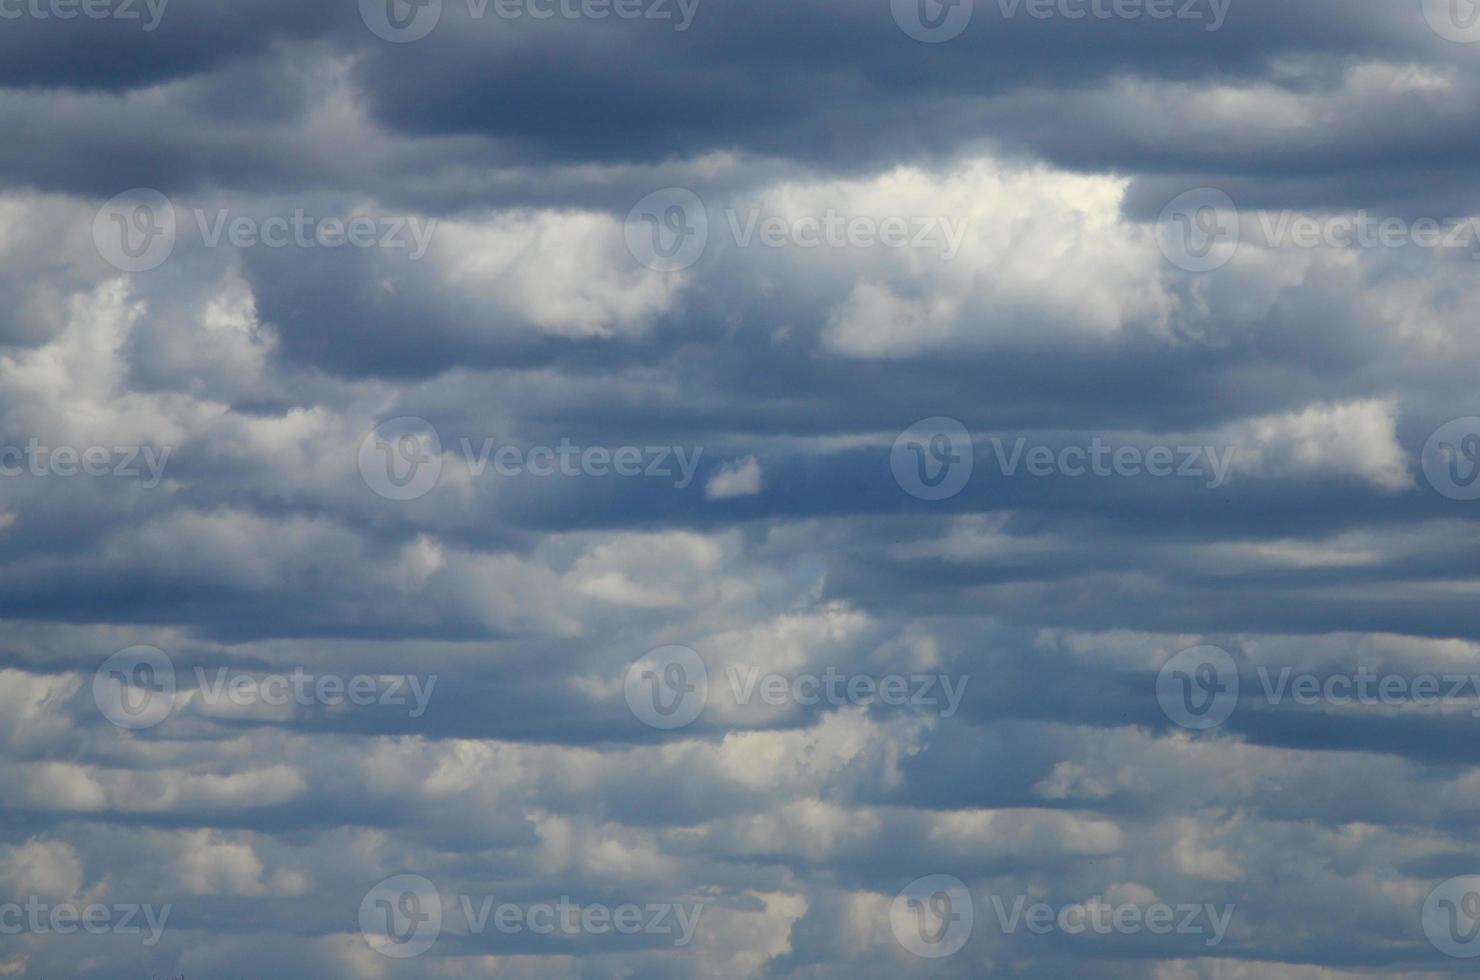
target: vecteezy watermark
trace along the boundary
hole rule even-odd
[[[1399,674],[1361,665],[1354,671],[1298,672],[1289,667],[1274,669],[1261,665],[1255,669],[1259,687],[1258,698],[1271,707],[1288,703],[1304,707],[1469,708],[1472,717],[1480,718],[1480,674],[1458,673]],[[1210,730],[1228,721],[1240,703],[1241,693],[1248,690],[1231,655],[1216,646],[1200,646],[1182,652],[1170,659],[1157,676],[1157,697],[1166,716],[1178,726],[1194,730]]]
[[[1466,417],[1446,423],[1431,435],[1422,451],[1421,465],[1426,479],[1433,489],[1449,499],[1460,501],[1480,500],[1480,417]]]
[[[0,935],[19,935],[25,933],[40,935],[72,935],[80,931],[92,935],[144,935],[143,945],[151,948],[159,942],[172,910],[171,903],[160,906],[134,903],[90,904],[50,903],[36,896],[29,896],[25,902],[0,902]]]
[[[1230,476],[1236,448],[1204,445],[1142,446],[1108,443],[1096,435],[1085,445],[1052,446],[1043,444],[1029,445],[1025,438],[1015,439],[1010,450],[1000,438],[992,439],[993,453],[1004,477],[1015,477],[1020,467],[1030,476],[1038,478],[1059,477],[1136,478],[1140,477],[1201,479],[1210,490],[1223,486]]]
[[[816,214],[787,216],[764,213],[760,207],[750,207],[743,212],[735,208],[725,209],[726,224],[736,246],[744,249],[754,243],[766,248],[854,248],[920,249],[936,252],[945,260],[953,259],[959,252],[968,227],[968,218],[928,215],[893,216],[847,215],[829,207]]]
[[[1296,673],[1289,667],[1282,668],[1276,673],[1261,665],[1257,670],[1264,700],[1272,706],[1286,701],[1305,707],[1320,705],[1378,707],[1470,707],[1472,717],[1480,718],[1480,674],[1436,674],[1426,673],[1411,675],[1378,672],[1375,668],[1359,667],[1355,672],[1313,673]]]
[[[1256,211],[1256,221],[1262,243],[1271,248],[1341,248],[1392,249],[1406,248],[1467,250],[1472,259],[1480,260],[1480,219],[1419,217],[1411,220],[1394,216],[1378,217],[1363,209],[1353,214],[1321,215],[1288,211]]]
[[[805,672],[790,674],[763,671],[760,667],[730,664],[724,669],[732,702],[741,707],[758,701],[772,707],[794,706],[869,707],[877,705],[937,710],[942,718],[952,718],[960,708],[970,677],[939,674],[891,674],[879,676],[843,672],[831,666],[818,673]],[[700,656],[688,646],[672,645],[652,650],[629,665],[624,682],[624,696],[633,715],[650,727],[667,730],[685,727],[698,719],[709,703],[710,687],[707,668]]]
[[[45,446],[32,436],[24,446],[0,446],[0,477],[112,477],[132,479],[144,478],[141,484],[145,489],[153,489],[162,482],[165,467],[173,451],[173,446]]]
[[[416,956],[430,950],[440,936],[451,911],[461,915],[460,927],[447,926],[459,935],[481,936],[491,928],[499,934],[573,937],[614,934],[671,937],[673,946],[681,949],[691,943],[703,913],[704,903],[623,903],[615,905],[576,902],[564,895],[554,902],[496,903],[494,896],[458,894],[445,906],[438,886],[422,875],[402,874],[385,879],[366,892],[359,909],[359,924],[364,939],[373,950],[389,958],[402,959]]]
[[[1204,445],[1138,445],[1110,443],[1097,435],[1083,444],[1053,445],[1032,442],[1021,436],[1009,443],[995,436],[991,441],[992,455],[1003,477],[1012,479],[1021,473],[1034,478],[1175,478],[1200,479],[1208,489],[1217,489],[1229,481],[1237,447]],[[910,495],[929,502],[953,498],[967,487],[975,468],[974,441],[964,425],[954,418],[936,417],[915,423],[896,438],[890,453],[890,467],[897,484]]]
[[[215,249],[224,243],[237,249],[342,248],[405,250],[408,260],[418,260],[426,255],[439,218],[365,215],[315,217],[299,207],[289,214],[261,216],[232,213],[230,209],[188,209],[202,246]],[[156,189],[140,188],[123,192],[106,202],[94,216],[93,240],[99,255],[108,263],[124,272],[144,272],[160,267],[173,253],[181,228],[179,213],[172,201]]]
[[[1227,651],[1215,646],[1204,645],[1181,651],[1167,661],[1158,674],[1156,682],[1156,697],[1164,713],[1175,724],[1194,731],[1206,731],[1220,726],[1231,716],[1239,701],[1240,679],[1237,664]]]
[[[921,500],[938,501],[952,498],[962,492],[969,482],[974,468],[975,452],[971,435],[960,421],[946,417],[936,417],[918,421],[899,435],[891,448],[890,467],[896,482],[907,493]]]
[[[675,32],[687,31],[694,20],[700,0],[464,0],[468,19],[480,21],[491,15],[504,20],[645,20],[670,24]],[[360,0],[361,19],[378,38],[394,43],[408,43],[423,39],[435,30],[442,17],[444,0]]]
[[[152,270],[163,264],[173,251],[177,235],[177,216],[172,202],[156,189],[138,188],[118,194],[103,205],[94,216],[92,235],[95,247],[104,261],[122,271],[134,273]]]
[[[1157,242],[1167,260],[1177,267],[1189,272],[1207,272],[1222,267],[1232,260],[1237,250],[1241,234],[1238,209],[1229,195],[1216,188],[1203,187],[1187,191],[1169,201],[1160,214],[1156,229]]]
[[[1233,0],[995,0],[1002,20],[1011,20],[1023,16],[1038,20],[1060,19],[1065,20],[1177,21],[1201,24],[1206,32],[1219,31],[1224,24]],[[955,39],[965,32],[974,15],[977,0],[890,0],[896,26],[910,38],[925,43],[941,43]]]
[[[891,929],[896,940],[902,948],[916,956],[929,959],[943,958],[959,952],[969,940],[974,927],[974,907],[969,888],[958,878],[943,874],[935,874],[913,880],[895,896],[889,911]]]
[[[1003,19],[1012,19],[1022,14],[1037,20],[1061,19],[1066,20],[1176,21],[1201,24],[1207,33],[1222,29],[1233,0],[996,0]]]
[[[995,894],[990,897],[997,922],[1003,934],[1012,934],[1021,929],[1039,936],[1055,933],[1070,935],[1134,935],[1139,934],[1193,936],[1203,937],[1206,946],[1218,946],[1224,939],[1236,908],[1235,904],[1181,903],[1174,905],[1158,902],[1143,904],[1125,902],[1110,904],[1097,895],[1086,902],[1069,904],[1057,907],[1041,902],[1030,904],[1027,895],[1017,895],[1009,901]]]
[[[687,726],[697,720],[706,707],[708,698],[708,675],[706,666],[696,651],[681,645],[668,645],[650,651],[632,663],[625,674],[624,696],[633,715],[647,725],[662,730],[671,730]]]
[[[137,645],[113,653],[95,672],[92,684],[94,701],[104,717],[118,727],[129,730],[139,730],[152,727],[164,721],[173,712],[176,690],[176,676],[172,661],[161,649],[145,645]]]
[[[1188,272],[1207,272],[1223,267],[1233,259],[1243,241],[1253,241],[1269,249],[1385,249],[1464,250],[1475,260],[1480,260],[1480,219],[1469,217],[1380,217],[1362,209],[1353,214],[1318,214],[1289,210],[1252,212],[1253,221],[1248,224],[1230,196],[1220,189],[1203,186],[1180,194],[1164,207],[1157,225],[1157,241],[1167,261]]]
[[[287,673],[244,672],[223,667],[212,670],[198,666],[193,669],[196,685],[193,697],[210,707],[226,704],[247,708],[256,706],[405,707],[413,720],[424,715],[438,679],[437,675],[352,675],[312,674],[300,666]],[[154,727],[168,718],[174,709],[178,690],[177,675],[171,658],[158,648],[141,644],[114,653],[95,671],[92,684],[95,703],[104,717],[117,726],[131,731]]]
[[[152,32],[159,27],[170,0],[0,0],[0,20],[34,19],[39,20],[73,20],[79,17],[92,20],[140,21],[143,32]]]
[[[1480,875],[1465,875],[1448,879],[1432,889],[1426,898],[1421,911],[1422,927],[1430,943],[1443,954],[1453,958],[1464,959],[1480,957]]]
[[[49,903],[36,896],[30,896],[23,902],[0,902],[0,935],[19,935],[25,933],[40,935],[72,935],[80,931],[92,935],[144,935],[143,946],[153,947],[160,941],[172,910],[172,904],[155,905],[131,903],[99,904]]]
[[[661,272],[676,272],[687,268],[699,261],[706,249],[709,236],[709,220],[707,208],[698,196],[686,188],[670,187],[649,193],[632,207],[624,223],[624,237],[629,253],[645,266]]]
[[[675,489],[684,490],[693,482],[704,447],[658,446],[578,447],[563,437],[557,445],[525,447],[498,443],[490,437],[477,442],[465,437],[458,440],[459,457],[472,477],[481,477],[490,469],[500,477],[607,477],[672,479]],[[405,416],[382,422],[363,439],[358,454],[358,466],[363,481],[375,494],[395,501],[409,501],[426,495],[439,484],[446,460],[440,435],[431,423],[419,417]]]
[[[1442,38],[1454,42],[1468,44],[1480,43],[1480,3],[1475,0],[1420,0],[1425,18],[1433,31]]]
[[[969,219],[938,216],[906,215],[848,215],[830,207],[813,214],[781,215],[754,206],[745,209],[725,208],[723,225],[735,247],[818,249],[912,248],[934,251],[946,260],[953,259],[962,247]],[[709,209],[693,191],[671,186],[647,195],[630,210],[624,224],[624,236],[629,252],[643,265],[662,272],[676,272],[694,265],[705,253],[711,230]]]
[[[968,27],[974,14],[975,0],[891,0],[892,14],[897,25],[908,37],[923,43],[943,43],[959,37]]]
[[[830,666],[821,673],[782,674],[762,671],[759,667],[728,665],[725,672],[736,705],[748,705],[756,698],[771,707],[790,705],[808,706],[825,705],[836,707],[882,705],[892,707],[911,707],[938,710],[941,718],[951,718],[957,713],[969,682],[969,676],[956,677],[940,674],[890,674],[877,677],[863,674],[846,674]]]

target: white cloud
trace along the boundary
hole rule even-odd
[[[742,496],[752,496],[758,494],[761,488],[762,473],[760,465],[754,456],[749,456],[739,460],[727,461],[710,479],[705,488],[706,499],[725,499]]]
[[[445,287],[470,300],[490,323],[526,324],[536,330],[567,337],[638,336],[646,331],[655,317],[671,307],[678,284],[673,277],[643,268],[624,250],[622,223],[608,215],[582,212],[543,211],[503,213],[482,221],[445,221],[438,225],[427,261],[434,264]]]
[[[1268,416],[1232,425],[1214,437],[1238,448],[1233,467],[1235,475],[1242,473],[1268,477],[1355,477],[1386,491],[1400,491],[1412,485],[1409,459],[1397,437],[1397,407],[1391,400],[1374,400],[1312,405],[1299,412]]]

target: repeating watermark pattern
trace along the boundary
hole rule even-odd
[[[1107,21],[1174,21],[1201,25],[1206,32],[1216,32],[1223,27],[1233,0],[996,0],[1003,19],[1014,19],[1022,15],[1039,20],[1060,19],[1074,21],[1092,20]]]
[[[163,480],[165,468],[174,450],[172,446],[50,446],[42,444],[37,437],[31,437],[24,446],[0,446],[0,477],[29,477],[46,478],[86,476],[95,478],[106,477],[141,480],[141,486],[147,489],[157,488]]]
[[[1053,20],[1080,21],[1173,21],[1198,24],[1207,32],[1215,32],[1223,28],[1233,0],[996,0],[997,12],[1004,21],[1024,17],[1042,21]],[[960,37],[970,25],[976,9],[976,0],[890,0],[893,17],[900,30],[914,40],[931,44],[943,43]]]
[[[1254,670],[1258,683],[1257,698],[1273,708],[1288,703],[1299,707],[1468,708],[1472,716],[1480,719],[1480,674],[1456,673],[1400,674],[1360,665],[1355,671],[1299,672],[1289,666],[1276,669],[1261,665]],[[1226,723],[1241,702],[1241,694],[1248,690],[1230,653],[1215,646],[1199,646],[1175,655],[1159,672],[1156,687],[1158,700],[1166,716],[1179,726],[1193,730],[1208,730]]]
[[[1096,435],[1084,444],[1031,443],[1023,436],[1009,442],[995,436],[991,441],[992,457],[1004,479],[1024,475],[1035,478],[1172,478],[1201,480],[1207,489],[1217,489],[1228,484],[1238,447],[1206,445],[1159,445],[1145,446],[1111,443]],[[890,466],[896,483],[909,495],[926,501],[940,501],[958,496],[969,483],[975,468],[975,441],[960,421],[940,416],[915,423],[896,438],[890,453]]]
[[[890,907],[890,925],[895,938],[901,947],[916,956],[928,959],[940,959],[958,953],[969,942],[974,926],[974,907],[970,891],[959,878],[943,874],[935,874],[915,879],[897,894]]]
[[[952,718],[960,708],[970,677],[939,674],[891,674],[879,676],[843,672],[829,666],[821,673],[782,674],[762,671],[759,667],[728,665],[725,673],[736,705],[748,705],[757,699],[771,707],[794,705],[808,707],[822,705],[837,707],[882,705],[892,707],[911,707],[938,711],[941,718]]]
[[[471,477],[480,478],[490,471],[503,478],[604,477],[671,479],[674,489],[685,490],[693,483],[704,447],[660,446],[580,447],[563,437],[556,445],[527,447],[498,443],[490,437],[476,442],[466,437],[459,439],[453,459],[459,459]],[[358,468],[363,481],[377,495],[394,501],[409,501],[425,496],[440,483],[446,459],[440,434],[432,424],[421,417],[405,416],[382,422],[363,439],[358,454]]]
[[[691,28],[701,0],[464,0],[469,20],[480,21],[491,16],[502,20],[543,22],[557,20],[644,20],[670,25],[675,32],[684,32]],[[426,38],[438,27],[443,13],[444,0],[359,0],[362,21],[378,37],[391,43],[408,43]]]
[[[1355,671],[1318,674],[1307,672],[1297,673],[1287,666],[1276,673],[1261,665],[1257,670],[1263,698],[1269,706],[1288,702],[1304,707],[1323,705],[1338,707],[1470,707],[1472,717],[1480,718],[1480,674],[1442,674],[1422,673],[1414,675],[1386,673],[1364,666]]]
[[[943,43],[957,38],[967,29],[974,15],[975,0],[891,0],[892,13],[897,26],[909,37],[919,42],[931,44]]]
[[[1480,500],[1480,417],[1466,417],[1446,423],[1433,433],[1422,450],[1421,465],[1426,479],[1432,488],[1449,499],[1460,501]]]
[[[807,215],[779,215],[755,205],[746,209],[724,208],[721,226],[735,248],[804,249],[919,249],[935,252],[946,260],[954,259],[963,244],[968,225],[968,218],[927,215],[847,215],[832,207]],[[624,224],[624,237],[629,251],[638,262],[659,272],[677,272],[694,265],[705,254],[712,228],[708,207],[699,196],[687,188],[671,187],[648,194],[630,210]]]
[[[421,417],[403,416],[380,423],[362,441],[358,455],[358,469],[365,484],[379,496],[396,501],[408,501],[423,497],[439,484],[443,467],[443,450],[440,435],[432,424]]]
[[[668,187],[650,193],[637,202],[630,210],[624,224],[624,237],[629,253],[643,265],[660,272],[676,272],[693,266],[705,254],[709,238],[709,215],[704,203],[693,191],[680,187]]]
[[[1156,697],[1163,711],[1174,724],[1195,731],[1206,731],[1220,726],[1233,714],[1238,702],[1240,691],[1240,678],[1237,666],[1231,654],[1219,647],[1204,645],[1182,651],[1168,660],[1158,674],[1156,682]]]
[[[147,645],[136,645],[121,650],[108,657],[94,674],[92,685],[93,699],[103,716],[117,727],[128,730],[140,730],[153,727],[164,721],[173,711],[177,687],[173,662],[163,650]]]
[[[753,666],[730,664],[724,670],[732,703],[742,707],[758,702],[773,707],[906,707],[938,712],[942,719],[955,716],[964,698],[970,677],[926,673],[874,675],[844,672],[830,666],[818,673],[781,674]],[[651,727],[668,730],[685,727],[698,719],[708,705],[710,689],[708,670],[701,657],[689,647],[673,645],[651,651],[630,664],[624,680],[624,696],[635,717]]]
[[[224,243],[236,249],[343,248],[403,250],[412,262],[427,255],[439,219],[413,216],[313,216],[300,207],[285,215],[258,216],[232,213],[231,209],[195,209],[187,210],[203,247],[216,249]],[[124,272],[144,272],[160,267],[173,253],[181,228],[178,210],[172,201],[156,189],[140,188],[120,193],[103,205],[93,219],[93,240],[99,255],[108,263]]]
[[[999,438],[992,439],[993,454],[1004,477],[1015,477],[1020,469],[1031,477],[1102,478],[1181,478],[1202,480],[1208,489],[1216,489],[1226,484],[1231,474],[1237,447],[1202,445],[1159,445],[1147,447],[1108,443],[1096,435],[1085,445],[1052,446],[1044,444],[1030,445],[1025,438],[1015,439],[1010,448]]]
[[[1466,251],[1472,260],[1480,261],[1480,217],[1429,217],[1407,218],[1375,215],[1364,209],[1352,214],[1318,214],[1288,210],[1252,212],[1250,223],[1228,194],[1216,188],[1207,187],[1190,190],[1171,200],[1160,214],[1156,238],[1167,261],[1188,272],[1210,272],[1231,262],[1243,241],[1251,241],[1270,249],[1408,249]]]
[[[1238,248],[1241,234],[1238,209],[1229,195],[1216,188],[1205,187],[1192,189],[1177,196],[1164,207],[1158,219],[1156,237],[1163,254],[1173,265],[1190,272],[1208,272],[1219,268],[1231,261]]]
[[[207,705],[229,704],[238,707],[266,706],[383,707],[405,708],[412,720],[425,715],[439,675],[355,675],[311,674],[304,668],[296,667],[289,673],[250,673],[221,668],[211,670],[196,666],[194,673],[200,700]]]
[[[969,218],[929,215],[891,216],[847,215],[829,207],[814,215],[786,216],[767,213],[757,206],[743,211],[733,208],[725,209],[726,225],[736,247],[747,248],[754,244],[773,249],[787,248],[810,249],[820,248],[851,249],[884,248],[897,250],[909,248],[935,252],[948,261],[960,252],[969,224]]]
[[[1029,903],[1028,896],[1018,895],[1009,899],[993,894],[991,901],[997,923],[1003,934],[1012,934],[1021,930],[1040,936],[1058,933],[1066,935],[1170,935],[1202,937],[1207,947],[1222,944],[1236,909],[1234,904],[1215,905],[1207,903],[1108,903],[1099,895],[1086,902],[1055,906],[1041,902]]]
[[[1255,216],[1260,239],[1266,247],[1307,249],[1328,248],[1399,249],[1405,248],[1465,250],[1473,260],[1480,260],[1480,219],[1423,217],[1409,219],[1393,216],[1376,216],[1364,209],[1349,215],[1319,215],[1286,210],[1277,212],[1259,211]]]
[[[135,273],[152,270],[163,264],[174,250],[177,234],[177,216],[172,202],[159,191],[147,188],[137,188],[119,193],[103,205],[94,216],[92,236],[95,247],[105,262],[124,272]]]
[[[1422,927],[1430,943],[1442,953],[1453,958],[1466,959],[1480,957],[1480,874],[1453,877],[1435,887],[1426,898],[1421,911]]]
[[[1442,38],[1458,43],[1469,44],[1480,43],[1480,3],[1475,0],[1420,0],[1425,18],[1433,31]]]
[[[411,719],[424,716],[438,680],[437,675],[354,675],[312,674],[300,666],[286,673],[239,672],[224,667],[212,669],[194,667],[195,698],[210,708],[226,704],[238,707],[386,707],[407,709]],[[179,688],[176,671],[171,658],[157,647],[138,645],[112,654],[93,675],[93,696],[101,714],[116,726],[129,730],[141,730],[159,725],[173,713]]]
[[[973,439],[964,425],[954,418],[935,417],[916,422],[897,437],[890,452],[890,465],[895,481],[905,492],[918,499],[929,501],[942,501],[959,495],[969,483],[974,469],[975,453]]]
[[[650,651],[632,663],[625,676],[624,695],[630,710],[643,723],[660,730],[670,730],[684,727],[695,722],[702,714],[708,701],[708,674],[706,666],[697,652],[683,645],[668,645]]]
[[[79,18],[95,20],[137,21],[144,32],[154,32],[160,25],[170,0],[0,0],[0,20],[17,20],[21,19],[70,21]]]
[[[372,949],[389,958],[403,959],[420,955],[430,949],[440,935],[443,921],[443,905],[439,891],[429,879],[419,875],[401,874],[385,879],[370,889],[363,898],[359,910],[359,925],[363,936]]]
[[[373,950],[389,958],[406,959],[429,951],[443,932],[449,908],[462,919],[458,927],[446,927],[460,935],[482,936],[491,929],[499,934],[574,937],[608,935],[639,935],[669,937],[676,949],[691,944],[704,911],[704,903],[578,903],[564,895],[554,902],[498,903],[494,896],[458,894],[445,906],[439,888],[422,875],[402,874],[385,879],[366,892],[359,909],[359,924],[363,937]]]
[[[130,903],[100,904],[50,903],[36,896],[30,896],[23,902],[0,902],[0,935],[73,935],[80,932],[92,935],[118,935],[143,936],[142,944],[147,947],[154,947],[161,939],[172,911],[172,904],[159,905]]]

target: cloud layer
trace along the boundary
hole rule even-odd
[[[1480,953],[1474,714],[1480,710],[1477,530],[1480,190],[1473,168],[1479,29],[1459,2],[928,0],[395,0],[292,5],[274,0],[0,4],[0,290],[0,977],[1101,977],[1289,980],[1457,975]]]

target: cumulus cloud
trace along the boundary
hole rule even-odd
[[[1397,437],[1397,407],[1391,400],[1370,400],[1336,405],[1313,405],[1298,413],[1266,417],[1241,423],[1227,431],[1228,438],[1237,448],[1239,467],[1263,476],[1356,477],[1391,493],[1411,487],[1410,461]]]
[[[762,472],[759,462],[753,456],[725,463],[710,479],[705,488],[706,497],[710,499],[722,499],[734,497],[752,496],[760,492]]]

